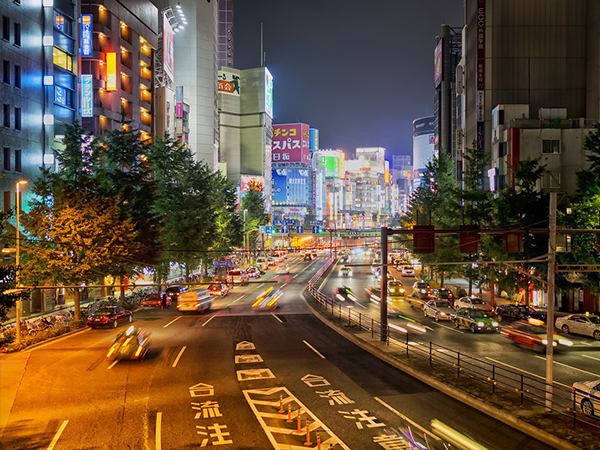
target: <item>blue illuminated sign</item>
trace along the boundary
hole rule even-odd
[[[92,57],[92,15],[88,14],[82,14],[81,17],[81,56],[86,57]]]
[[[82,100],[81,104],[82,112],[82,117],[93,117],[93,94],[92,79],[92,75],[81,75],[82,91]]]

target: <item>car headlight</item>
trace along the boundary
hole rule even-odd
[[[499,323],[498,325],[498,322],[494,322],[491,324],[495,327],[498,327]]]
[[[483,322],[479,322],[477,323],[478,327],[483,327],[484,325],[484,323]]]
[[[440,315],[442,316],[446,316],[446,313],[441,312]]]

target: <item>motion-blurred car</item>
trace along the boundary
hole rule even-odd
[[[575,382],[572,386],[575,396],[575,402],[581,409],[584,414],[588,416],[600,416],[598,413],[600,410],[600,378],[599,380]]]
[[[456,309],[463,308],[476,308],[491,314],[494,312],[494,308],[491,305],[480,298],[474,297],[463,297],[454,302],[454,306]]]
[[[451,315],[456,328],[463,326],[470,329],[474,333],[480,331],[484,331],[497,332],[499,328],[499,325],[495,318],[479,308],[461,308]]]
[[[141,307],[161,307],[161,302],[162,294],[157,292],[152,293],[148,293],[141,302]],[[171,302],[171,298],[167,295],[166,302],[166,306],[170,308]]]
[[[184,286],[175,285],[173,286],[169,286],[165,291],[165,292],[171,299],[171,301],[177,301],[180,294],[187,291],[187,288]]]
[[[345,276],[347,277],[352,276],[352,268],[348,266],[344,266],[339,269],[339,275],[341,276]]]
[[[420,307],[426,302],[434,299],[432,292],[431,286],[427,282],[423,280],[419,280],[413,284],[413,290],[411,298],[409,300],[409,304],[412,309],[415,303]]]
[[[268,269],[268,263],[266,258],[264,257],[258,257],[256,260],[256,267],[257,265],[260,269],[263,272]]]
[[[567,334],[572,333],[592,337],[597,340],[600,340],[600,317],[596,315],[592,315],[587,313],[585,314],[573,314],[563,317],[558,318],[556,321],[556,328]]]
[[[547,330],[546,325],[543,321],[536,319],[529,319],[527,320],[521,320],[513,322],[510,326],[503,327],[501,333],[511,340],[516,344],[532,348],[537,351],[541,352],[545,351],[547,344]],[[556,347],[560,344],[567,346],[571,346],[572,342],[562,339],[553,338],[553,346]]]
[[[124,359],[131,360],[141,360],[145,358],[148,352],[150,346],[149,335],[144,329],[132,325],[119,333],[112,342],[111,346],[106,356],[110,360],[120,360]]]
[[[210,285],[208,292],[209,295],[216,296],[226,297],[227,296],[229,292],[229,288],[226,284],[220,283],[214,283]]]
[[[398,280],[391,280],[393,281],[389,281],[387,285],[388,289],[388,295],[392,297],[404,296],[406,293],[404,286],[402,282]]]
[[[270,310],[278,307],[281,298],[283,293],[280,289],[276,289],[273,285],[260,294],[252,305],[252,309],[255,311],[264,310]]]
[[[229,275],[231,278],[232,283],[237,284],[245,284],[249,282],[249,277],[245,270],[240,269],[236,269],[229,272]]]
[[[409,265],[406,265],[402,267],[401,272],[402,276],[407,277],[413,277],[415,276],[415,272],[413,267]]]
[[[277,268],[276,270],[276,274],[290,274],[290,268],[288,264],[280,264]]]
[[[544,320],[544,315],[538,311],[532,308],[522,305],[504,304],[497,306],[495,311],[497,320],[499,322],[506,320],[510,321],[521,320],[526,320],[530,318],[535,319]]]
[[[348,287],[344,286],[343,286],[336,288],[334,291],[334,296],[336,300],[343,302],[356,302],[357,298],[353,291]]]
[[[120,322],[133,322],[132,312],[120,306],[106,306],[98,309],[87,318],[87,326],[93,329],[99,327],[111,327],[116,328]]]
[[[251,278],[260,278],[262,272],[263,274],[264,272],[260,270],[257,266],[251,266],[253,267],[249,267],[246,271],[250,279]]]
[[[452,315],[455,311],[450,302],[446,300],[430,300],[424,304],[423,308],[423,312],[425,317],[434,317],[436,321],[443,320],[451,320]]]
[[[313,259],[312,253],[308,252],[306,252],[303,258],[304,261],[312,261]]]
[[[177,306],[178,311],[183,312],[191,312],[202,313],[209,310],[212,304],[212,295],[205,290],[193,290],[181,294]]]
[[[349,255],[343,255],[341,258],[340,262],[343,264],[350,264],[351,262],[351,256]]]
[[[379,268],[377,268],[374,272],[373,274],[377,280],[377,281],[381,281],[381,269]],[[387,275],[387,278],[388,282],[396,281],[395,279],[389,270],[386,271]]]

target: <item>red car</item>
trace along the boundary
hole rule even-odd
[[[209,291],[209,295],[218,296],[224,297],[228,295],[229,291],[229,287],[225,284],[219,283],[214,283],[210,286]]]
[[[153,306],[160,307],[161,305],[161,300],[162,294],[157,292],[153,293],[150,293],[146,294],[145,298],[141,301],[141,306],[144,307],[149,306]],[[171,304],[171,299],[168,295],[167,298],[167,306],[168,308]]]
[[[530,319],[526,321],[516,321],[510,326],[503,327],[500,332],[517,344],[532,348],[537,351],[542,352],[544,351],[547,345],[547,331],[545,323],[543,321],[535,319]],[[556,340],[556,336],[553,340],[553,345],[555,348],[559,344],[567,346],[571,346],[572,342],[560,338]]]

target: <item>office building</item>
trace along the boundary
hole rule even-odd
[[[217,38],[218,44],[218,67],[234,67],[234,9],[233,0],[218,0],[218,34]]]
[[[421,178],[425,170],[427,164],[432,161],[435,153],[435,134],[434,116],[420,118],[413,121],[413,188],[417,188],[421,182]]]

